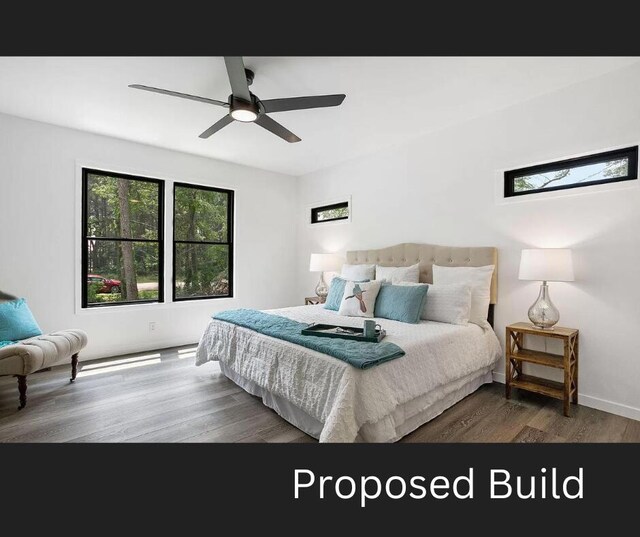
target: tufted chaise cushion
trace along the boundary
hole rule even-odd
[[[0,348],[0,375],[27,375],[44,368],[55,365],[59,362],[70,359],[72,355],[79,353],[87,344],[87,334],[80,329],[69,329],[27,339],[15,344]]]

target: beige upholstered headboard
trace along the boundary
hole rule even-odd
[[[409,266],[420,262],[420,282],[433,283],[432,265],[447,266],[476,266],[495,265],[491,285],[491,304],[497,304],[497,249],[493,247],[451,247],[425,244],[406,243],[382,249],[351,251],[347,252],[347,264],[377,264],[385,266]]]

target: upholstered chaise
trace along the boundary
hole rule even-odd
[[[27,376],[39,370],[53,366],[70,359],[72,368],[71,375],[71,382],[75,381],[77,370],[78,354],[86,345],[88,339],[84,331],[76,329],[70,329],[46,334],[23,340],[17,343],[0,348],[0,375],[12,375],[17,377],[19,390],[20,409],[25,407],[27,399],[26,393],[27,389]]]

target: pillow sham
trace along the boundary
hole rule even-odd
[[[338,313],[341,315],[359,317],[365,317],[372,318],[374,314],[375,303],[382,283],[378,281],[362,282],[347,281],[345,285],[345,289]]]
[[[23,298],[7,302],[0,303],[0,341],[17,341],[40,335],[42,332],[28,306]]]
[[[444,267],[433,264],[433,279],[436,286],[440,285],[457,284],[463,283],[471,286],[471,307],[470,311],[469,322],[480,325],[486,324],[490,299],[490,292],[491,280],[494,269],[494,265],[490,265],[479,267]]]
[[[328,293],[325,301],[324,308],[329,310],[338,311],[344,294],[345,286],[348,280],[343,279],[339,276],[335,276],[331,281]],[[367,282],[370,280],[361,280],[357,282]]]
[[[452,324],[465,325],[469,322],[471,307],[471,288],[468,284],[430,285],[428,296],[421,314],[422,319]]]
[[[376,273],[375,279],[394,284],[402,282],[419,283],[419,262],[409,267],[387,267],[379,265],[375,265]]]
[[[340,276],[346,280],[356,281],[373,280],[375,276],[375,265],[353,264],[344,264],[342,267]]]
[[[395,285],[383,283],[380,289],[375,305],[375,317],[388,319],[402,322],[415,324],[419,322],[427,296],[429,285],[425,284],[403,285]]]

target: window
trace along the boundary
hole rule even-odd
[[[209,298],[233,297],[233,225],[234,195],[233,191],[216,188],[177,183],[174,186],[174,251],[173,296],[175,301]]]
[[[638,146],[612,151],[519,169],[505,172],[505,185],[504,196],[508,197],[601,184],[637,179],[638,155]]]
[[[345,220],[349,218],[349,213],[350,209],[348,201],[314,208],[311,209],[311,223],[313,224],[332,221]]]
[[[83,168],[82,234],[82,308],[91,307],[163,301],[163,239],[164,183],[158,180]]]

